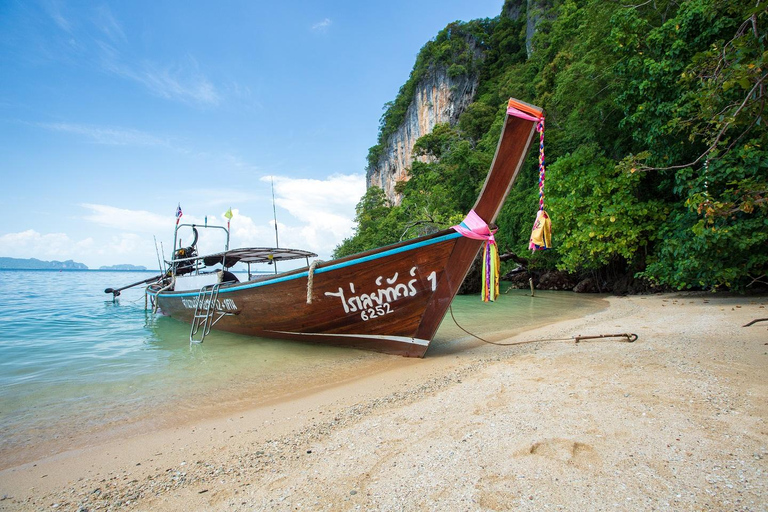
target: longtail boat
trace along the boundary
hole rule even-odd
[[[331,261],[308,263],[312,253],[288,249],[266,248],[237,249],[200,257],[193,246],[175,251],[169,272],[147,287],[146,292],[154,307],[164,314],[191,324],[190,341],[201,341],[212,328],[240,334],[352,347],[412,357],[423,357],[451,303],[485,241],[492,232],[488,227],[495,221],[526,156],[538,123],[544,120],[541,108],[511,99],[491,168],[470,216],[481,228],[450,229]],[[273,262],[306,257],[307,267],[275,274],[251,276],[250,263]],[[240,283],[227,269],[239,261],[249,264],[248,280]],[[222,265],[221,270],[205,272],[204,267]]]

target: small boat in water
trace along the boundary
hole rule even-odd
[[[227,230],[227,246],[223,252],[202,256],[197,255],[195,244],[176,250],[168,272],[147,287],[146,292],[154,307],[165,315],[191,324],[190,341],[199,342],[213,329],[256,336],[353,347],[412,357],[423,357],[451,303],[483,244],[482,236],[468,237],[466,230],[454,228],[327,262],[309,261],[316,254],[292,249],[264,248],[228,249],[229,230],[220,226],[205,226]],[[494,222],[522,165],[538,122],[544,117],[540,108],[511,99],[492,166],[470,216],[490,234],[488,226]],[[250,264],[269,263],[306,258],[306,267],[280,273],[251,275]],[[239,261],[249,266],[247,280],[241,282],[229,269]],[[197,235],[198,226],[181,224],[176,228],[191,227]],[[222,265],[219,270],[207,270],[215,265]]]

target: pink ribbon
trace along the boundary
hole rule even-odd
[[[459,225],[453,226],[455,230],[464,236],[469,238],[488,241],[495,244],[494,236],[495,230],[492,231],[484,220],[473,210],[471,210],[463,221]]]
[[[485,221],[472,209],[464,220],[458,225],[452,227],[462,235],[468,238],[485,241],[483,254],[482,287],[482,297],[484,301],[494,301],[498,297],[499,289],[499,264],[498,249],[495,241],[494,234],[497,230],[491,230]]]
[[[508,115],[512,115],[516,117],[535,122],[543,118],[536,117],[517,109],[513,107],[508,107],[507,112]]]

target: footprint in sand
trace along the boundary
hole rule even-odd
[[[593,464],[599,461],[598,455],[594,448],[588,444],[568,439],[556,438],[536,442],[531,445],[527,454],[543,457],[564,462],[579,464]]]

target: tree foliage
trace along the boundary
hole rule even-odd
[[[428,162],[414,161],[408,181],[397,185],[404,199],[399,207],[371,201],[371,189],[360,203],[368,218],[358,213],[358,233],[340,247],[340,255],[450,225],[463,217],[472,205],[491,162],[500,131],[506,99],[511,96],[542,106],[547,114],[546,151],[548,160],[545,205],[553,220],[555,250],[532,255],[532,264],[576,273],[617,267],[651,282],[675,289],[746,289],[768,281],[768,134],[765,128],[768,2],[753,0],[655,0],[633,6],[599,0],[560,0],[542,3],[530,57],[525,52],[525,16],[451,24],[421,50],[410,78],[382,116],[379,141],[369,156],[377,158],[388,137],[399,127],[418,82],[441,65],[449,75],[471,74],[480,78],[478,94],[454,126],[442,125],[418,141],[413,151]],[[538,204],[537,155],[531,152],[497,221],[502,249],[524,253]]]
[[[382,189],[378,187],[370,187],[356,206],[356,215],[355,219],[356,229],[353,236],[344,240],[335,250],[334,257],[341,257],[357,253],[369,249],[389,244],[398,241],[398,236],[397,232],[401,223],[398,218],[399,211],[389,207],[386,197]]]

